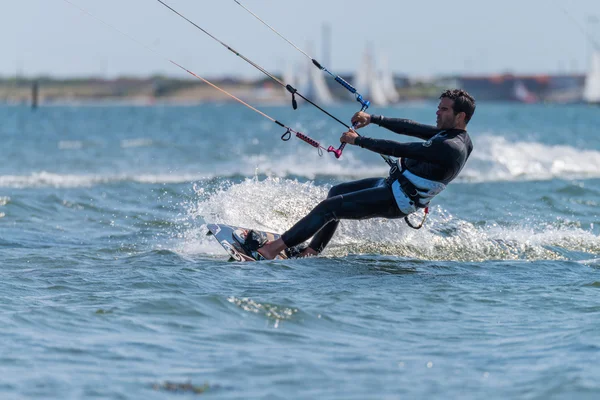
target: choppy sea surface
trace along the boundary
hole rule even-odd
[[[386,175],[387,167],[378,155],[349,145],[340,161],[297,140],[280,141],[283,129],[242,106],[227,104],[176,106],[49,106],[33,111],[24,106],[0,106],[0,399],[179,399],[186,398],[345,399],[450,398],[473,399],[596,399],[600,397],[600,110],[582,105],[517,105],[481,103],[468,129],[476,147],[461,176],[436,199],[424,228],[416,232],[397,220],[344,221],[326,252],[315,258],[234,264],[215,240],[205,235],[207,223],[223,223],[283,232],[325,197],[331,185],[353,179]],[[260,107],[264,112],[328,145],[337,143],[343,128],[303,105],[296,112],[289,107]],[[375,109],[371,112],[434,123],[436,103],[418,103]],[[406,139],[378,127],[366,127],[363,135],[400,140]],[[352,104],[329,107],[334,114],[347,121],[357,108]]]

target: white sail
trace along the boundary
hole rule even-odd
[[[297,73],[295,75],[295,87],[300,93],[305,94],[309,88],[310,84],[309,74],[309,70],[304,62],[301,62],[296,69]]]
[[[537,101],[537,97],[530,91],[527,88],[524,83],[520,80],[516,80],[513,89],[513,95],[516,100],[525,103],[533,103]]]
[[[288,64],[284,72],[283,77],[283,82],[287,85],[289,85],[296,89],[299,93],[306,96],[307,98],[312,99],[307,94],[307,90],[309,90],[310,83],[309,80],[309,73],[304,63],[299,63],[292,65],[293,64]],[[290,99],[294,97],[297,103],[302,103],[303,99],[298,96],[292,96],[288,90],[285,87],[281,89],[285,91],[286,97]]]
[[[600,50],[596,50],[592,57],[592,61],[591,66],[586,76],[585,85],[584,90],[583,97],[586,102],[593,103],[600,103]]]
[[[379,77],[373,63],[373,58],[368,48],[367,48],[363,55],[362,61],[353,79],[353,85],[357,90],[362,95],[364,99],[368,100],[374,105],[384,106],[388,104],[388,99],[387,99]]]
[[[307,61],[309,70],[308,72],[309,80],[309,87],[307,91],[307,97],[318,104],[330,104],[334,102],[334,99],[327,85],[323,71],[314,66],[314,65],[311,61]]]
[[[286,63],[286,66],[283,72],[282,76],[282,80],[286,85],[290,85],[293,87],[297,86],[296,75],[294,72],[294,68],[291,63]],[[283,88],[286,94],[289,94],[288,90],[285,88]]]
[[[309,60],[303,60],[300,68],[297,69],[301,72],[297,75],[296,88],[297,90],[308,99],[320,105],[326,105],[334,103],[334,98],[330,91],[324,76],[324,72],[319,69]],[[313,47],[311,42],[306,46],[310,55],[313,51]]]
[[[351,82],[353,87],[366,99],[368,99],[368,90],[369,84],[370,66],[367,59],[363,54],[363,58],[361,63],[359,63],[358,68],[355,73],[353,77]],[[353,94],[351,98],[354,98]]]
[[[393,74],[390,68],[389,63],[389,58],[385,55],[381,57],[381,64],[382,68],[381,73],[381,85],[384,93],[387,99],[391,103],[396,103],[400,100],[400,96],[396,90]]]

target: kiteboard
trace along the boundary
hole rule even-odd
[[[208,231],[206,235],[214,237],[230,256],[229,261],[248,262],[261,260],[262,258],[246,241],[247,235],[251,229],[223,224],[207,224]],[[269,241],[273,241],[279,238],[279,234],[252,229],[255,233]],[[284,259],[288,258],[285,252],[281,252],[279,258]]]

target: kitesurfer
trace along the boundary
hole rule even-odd
[[[373,123],[399,134],[415,137],[426,141],[404,143],[360,136],[353,130],[345,131],[340,138],[341,142],[361,147],[380,154],[399,158],[387,178],[370,178],[340,184],[332,187],[327,198],[317,205],[312,211],[274,241],[263,244],[257,251],[266,259],[273,259],[283,250],[297,246],[312,237],[310,244],[301,252],[300,256],[318,255],[327,246],[342,219],[358,220],[378,217],[392,219],[401,218],[428,206],[433,197],[439,194],[460,173],[474,147],[465,128],[475,112],[475,100],[464,89],[445,90],[441,95],[437,110],[436,126],[423,125],[410,120],[371,115],[361,111],[352,116],[352,122],[358,129]]]

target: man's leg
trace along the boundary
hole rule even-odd
[[[262,247],[259,251],[265,258],[272,259],[281,251],[288,247],[292,247],[305,241],[313,236],[327,224],[340,219],[363,219],[376,217],[397,218],[405,216],[397,207],[391,188],[384,184],[384,179],[369,180],[371,185],[362,184],[368,188],[330,197],[320,203],[308,214],[282,235],[281,238]],[[335,228],[322,237],[328,241],[331,237],[328,233],[333,234]]]
[[[316,255],[323,251],[333,236],[339,225],[339,219],[334,219],[327,224],[315,234],[308,247],[305,251],[303,255]],[[374,188],[382,184],[382,178],[368,178],[361,180],[343,183],[332,187],[329,192],[327,198],[335,197],[336,196],[371,188]]]

